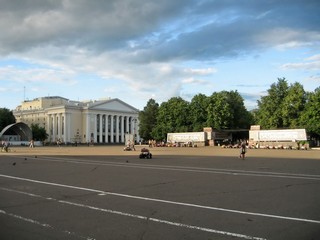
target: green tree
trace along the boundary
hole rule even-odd
[[[243,128],[248,129],[253,122],[253,116],[249,113],[244,104],[244,100],[240,94],[236,91],[228,91],[230,92],[225,92],[227,99],[228,104],[229,102],[229,112],[230,110],[232,116],[228,125],[228,128],[232,129],[236,129]]]
[[[261,97],[261,100],[258,100],[258,107],[257,118],[258,122],[263,128],[267,129],[280,128],[284,128],[284,122],[282,109],[283,105],[283,100],[287,97],[289,87],[287,81],[283,78],[278,78],[278,82],[271,85],[270,89],[268,91],[268,95]]]
[[[303,86],[299,83],[296,83],[289,85],[285,79],[286,78],[278,79],[277,84],[273,83],[268,91],[268,95],[263,97],[258,102],[258,109],[255,115],[256,116],[257,124],[260,124],[263,128],[267,129],[284,128],[292,128],[303,127],[303,124],[301,120],[302,115],[306,106],[307,98],[307,94],[304,90]]]
[[[43,141],[47,139],[48,135],[46,132],[45,128],[39,126],[39,124],[31,124],[31,129],[33,137],[33,140],[38,141]]]
[[[7,126],[16,122],[16,120],[13,114],[9,109],[5,108],[0,108],[0,130],[1,132],[3,128],[4,129]]]
[[[193,97],[189,106],[190,112],[190,114],[191,130],[195,132],[202,131],[204,127],[206,127],[207,118],[208,114],[207,109],[209,101],[209,98],[203,94],[198,94]]]
[[[153,138],[157,140],[161,140],[166,139],[167,133],[172,132],[185,132],[190,131],[189,111],[189,103],[180,97],[172,97],[168,102],[164,102],[160,105],[157,117],[157,126],[153,129],[152,134]]]
[[[225,129],[230,127],[232,120],[232,109],[229,102],[228,95],[226,91],[222,91],[224,92],[217,92],[213,93],[210,97],[209,104],[207,110],[208,111],[207,126],[210,126],[216,129]]]
[[[282,103],[281,106],[283,122],[283,126],[286,127],[294,128],[299,127],[299,123],[300,117],[304,110],[306,102],[306,93],[304,90],[303,86],[299,83],[295,83],[289,87],[286,97],[284,98]]]
[[[301,115],[300,120],[301,125],[302,125],[306,128],[308,133],[310,133],[312,137],[320,138],[320,87],[318,87],[315,91],[308,94],[307,93],[307,97],[306,104],[304,110]]]
[[[247,110],[244,105],[244,100],[241,96],[237,91],[222,91],[220,92],[216,92],[211,95],[209,103],[207,110],[208,114],[207,121],[207,125],[212,127],[216,129],[231,129],[248,128],[253,121],[253,117]]]
[[[139,112],[139,123],[140,121],[139,128],[139,134],[143,139],[148,140],[153,138],[152,135],[152,131],[155,127],[157,124],[157,117],[159,106],[159,105],[154,99],[150,99],[147,104],[144,108],[144,110]]]

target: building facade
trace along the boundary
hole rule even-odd
[[[116,98],[90,101],[74,101],[57,96],[44,97],[22,102],[13,112],[17,122],[22,122],[31,127],[32,124],[39,124],[39,127],[44,127],[48,135],[47,141],[52,142],[60,141],[66,143],[76,142],[81,143],[124,143],[125,139],[125,134],[133,134],[136,141],[140,141],[138,125],[139,127],[138,116],[139,110]]]

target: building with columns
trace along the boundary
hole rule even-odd
[[[141,139],[138,134],[139,128],[138,116],[139,110],[133,107],[117,98],[113,99],[108,99],[84,101],[74,101],[57,96],[44,97],[22,102],[13,112],[17,122],[22,122],[31,127],[31,124],[39,124],[39,127],[44,127],[48,135],[48,142],[55,142],[59,140],[65,143],[74,142],[87,143],[91,142],[96,143],[125,143],[125,134],[130,134],[134,135],[137,142]]]

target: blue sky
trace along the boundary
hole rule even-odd
[[[271,0],[267,1],[245,0],[167,0],[157,1],[135,0],[76,0],[30,0],[22,1],[0,0],[0,107],[15,109],[22,101],[47,96],[59,96],[74,100],[96,100],[109,97],[118,98],[141,110],[151,97],[160,103],[178,95],[189,102],[194,95],[201,93],[209,96],[214,92],[237,90],[244,99],[245,105],[249,111],[257,106],[257,102],[278,78],[286,78],[289,84],[300,82],[306,91],[314,91],[320,84],[320,0]]]

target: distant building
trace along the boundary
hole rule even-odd
[[[58,96],[44,97],[22,102],[13,112],[17,122],[22,122],[31,127],[31,124],[39,124],[40,127],[44,127],[48,135],[48,142],[55,142],[59,140],[66,143],[70,142],[95,143],[124,143],[125,139],[125,134],[134,134],[136,142],[140,140],[138,133],[138,116],[139,110],[116,98],[90,101],[74,101]]]

